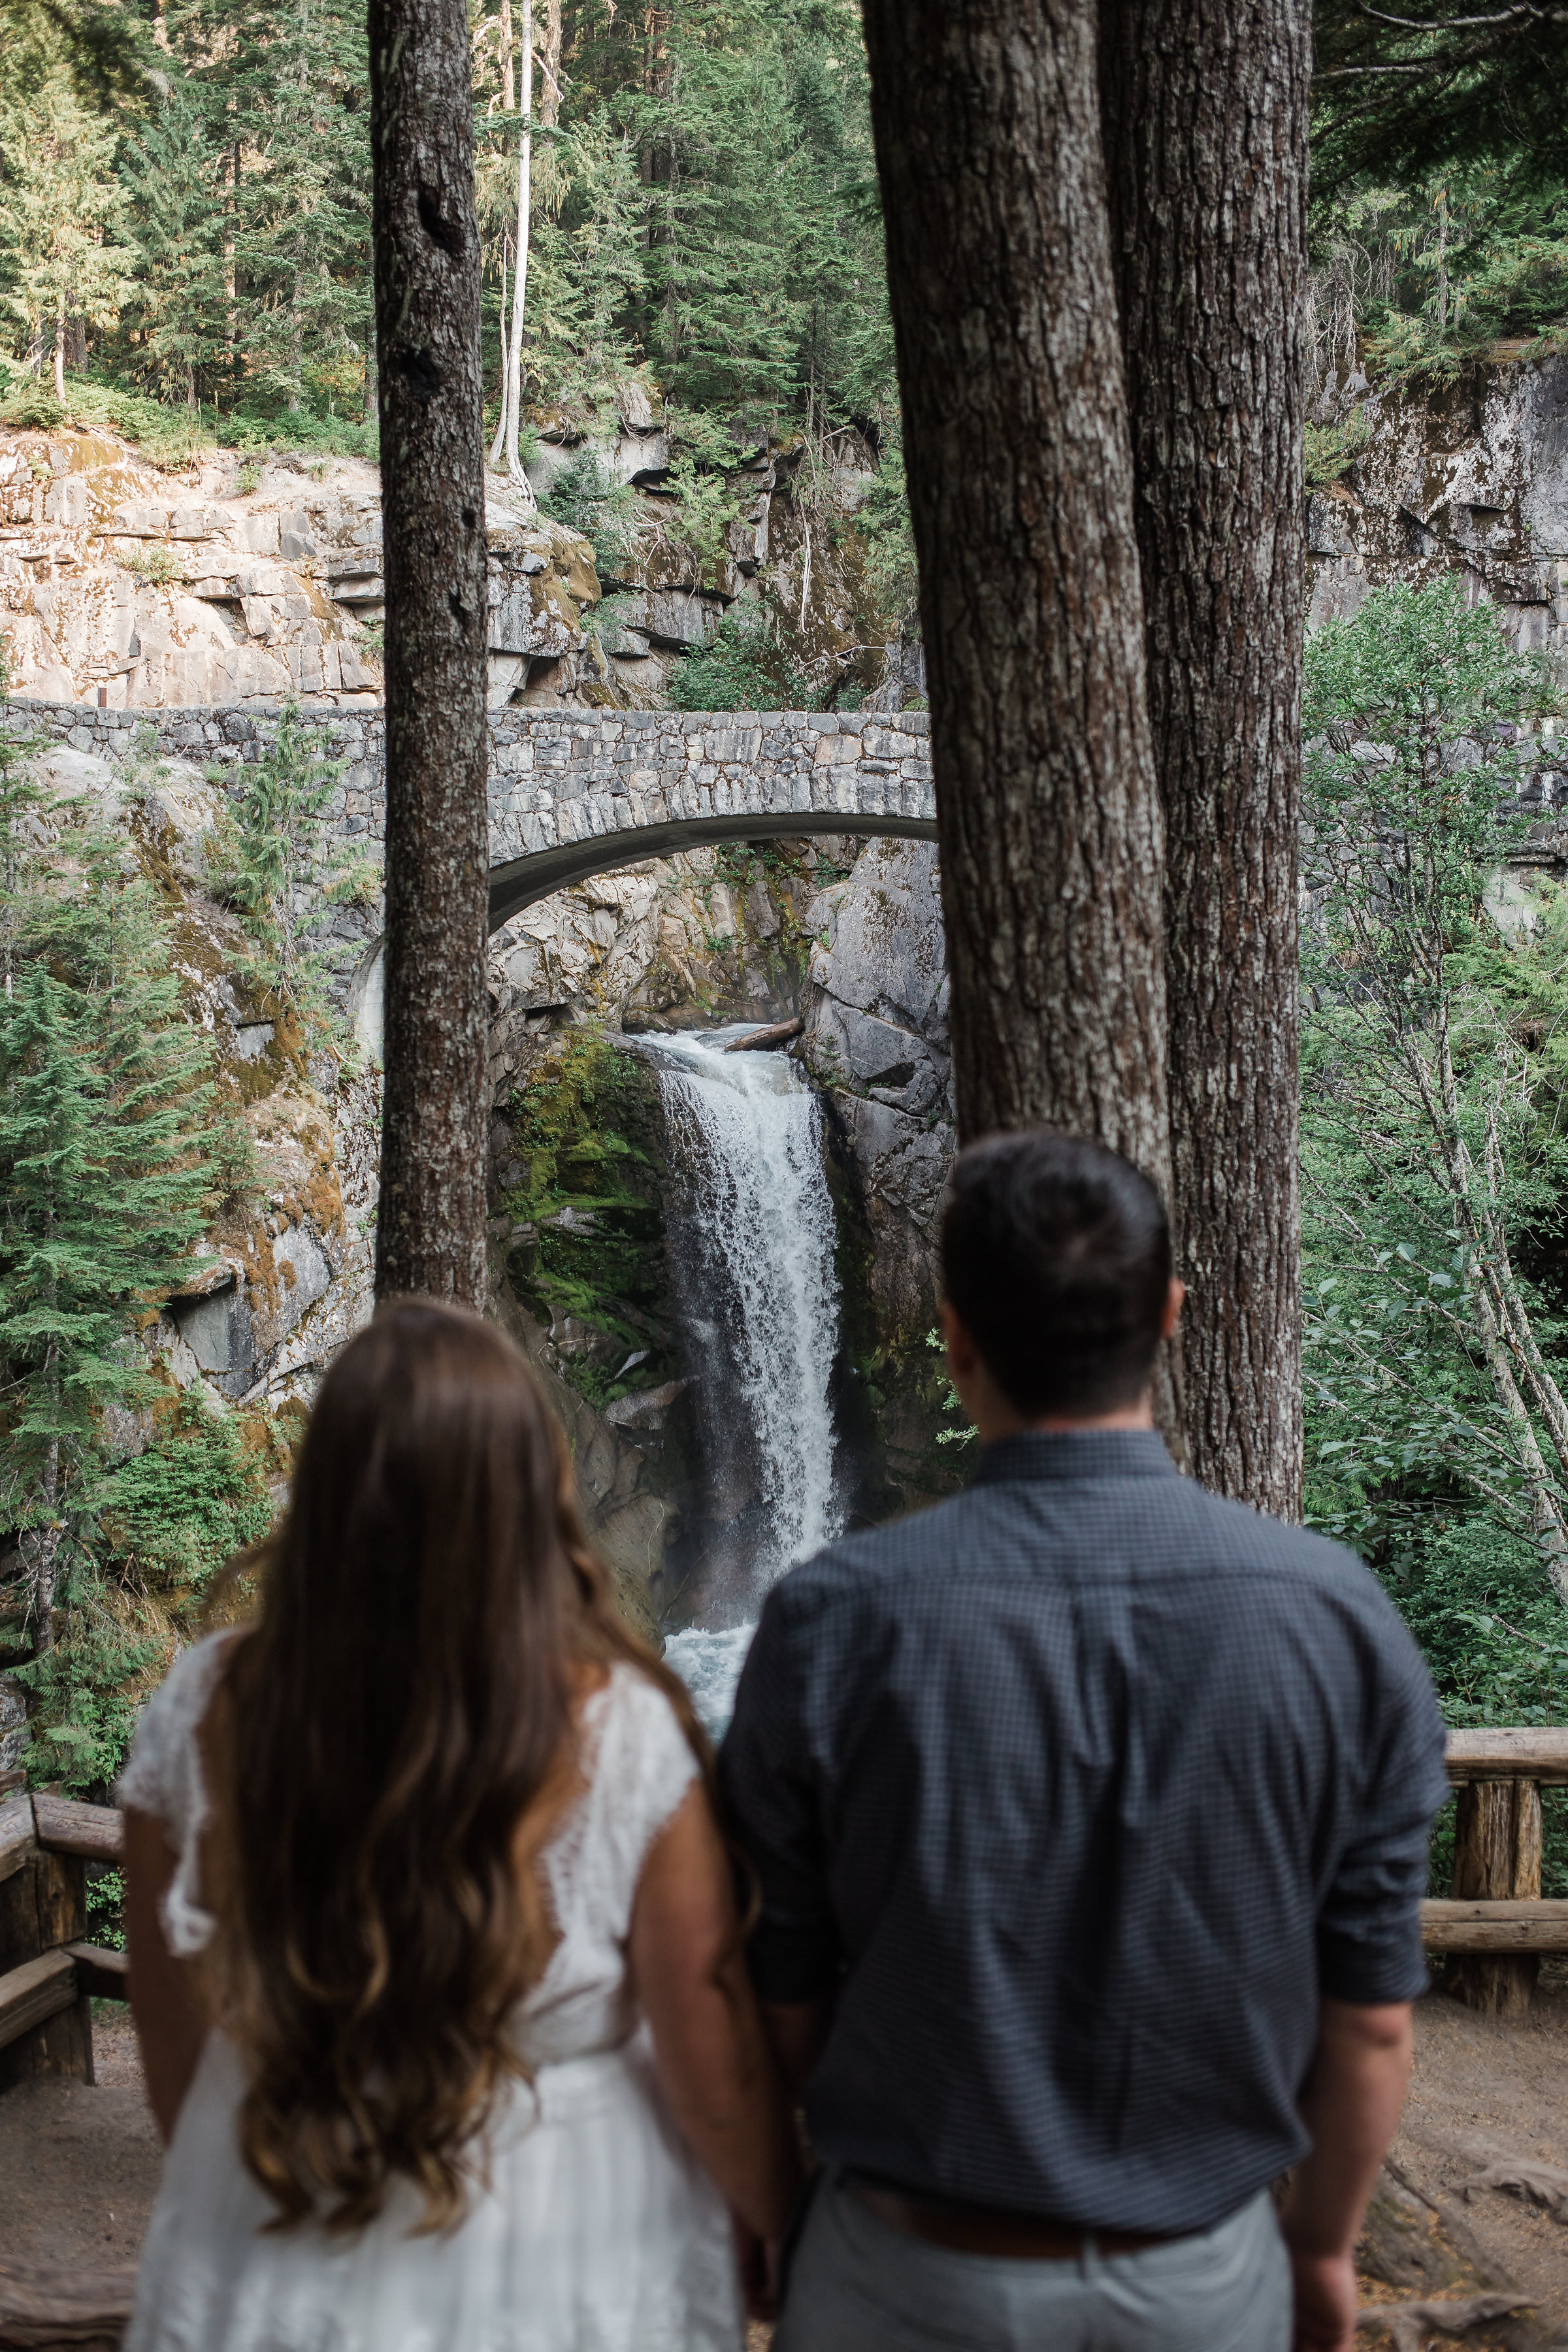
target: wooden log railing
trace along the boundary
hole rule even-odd
[[[126,1997],[126,1956],[87,1942],[86,1871],[89,1863],[115,1864],[122,1857],[121,1827],[118,1811],[19,1790],[0,1800],[0,2087],[32,2075],[53,2073],[92,2082],[91,1999]]]
[[[1445,1990],[1478,2010],[1499,2015],[1518,2015],[1529,2007],[1543,1952],[1568,1952],[1568,1902],[1542,1901],[1542,1786],[1568,1786],[1568,1730],[1484,1727],[1451,1731],[1447,1742],[1447,1769],[1457,1793],[1452,1897],[1425,1904],[1422,1930],[1427,1949],[1446,1955]]]

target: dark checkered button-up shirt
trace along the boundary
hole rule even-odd
[[[986,1450],[969,1492],[905,1521],[847,1538],[785,1577],[768,1596],[721,1759],[721,1781],[763,1888],[752,1969],[765,1999],[837,1998],[831,2037],[806,2088],[806,2122],[821,2154],[913,2191],[1123,2230],[1195,2231],[1234,2210],[1305,2151],[1294,2101],[1314,2048],[1320,1994],[1363,2004],[1402,2001],[1425,1988],[1418,1921],[1429,1821],[1446,1793],[1443,1728],[1420,1655],[1373,1577],[1343,1549],[1208,1495],[1177,1473],[1152,1432],[1013,1437]]]

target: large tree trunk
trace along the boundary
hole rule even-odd
[[[468,25],[464,0],[369,0],[374,257],[386,614],[386,879],[385,1094],[376,1280],[378,1297],[416,1291],[481,1305],[485,1289],[487,788],[486,577],[479,351],[480,249],[474,198]]]
[[[1301,1393],[1299,1254],[1297,856],[1302,630],[1302,331],[1310,37],[1308,0],[1102,0],[1101,65],[1106,149],[1133,445],[1150,714],[1164,808],[1166,981],[1173,1171],[1188,1303],[1182,1328],[1189,1463],[1206,1486],[1290,1517],[1301,1507]]]
[[[1144,701],[1142,632],[1131,469],[1105,201],[1091,0],[864,0],[929,681],[961,1137],[1037,1122],[1099,1137],[1136,1160],[1169,1196],[1160,807]]]

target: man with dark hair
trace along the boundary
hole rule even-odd
[[[1407,2080],[1411,2000],[1426,1985],[1418,1927],[1429,1821],[1446,1793],[1443,1727],[1415,1647],[1365,1568],[1322,1539],[1211,1496],[1177,1474],[1152,1422],[1152,1368],[1182,1306],[1156,1192],[1118,1155],[1078,1139],[1026,1132],[989,1139],[960,1156],[944,1219],[942,1322],[952,1379],[982,1445],[969,1492],[907,1520],[847,1538],[785,1577],[768,1595],[721,1758],[721,1782],[762,1886],[752,1971],[823,2167],[792,2260],[774,2352],[902,2352],[938,2347],[1110,2352],[1351,2352],[1356,2311],[1352,2248]],[[1278,2222],[1268,2185],[1298,2168]]]

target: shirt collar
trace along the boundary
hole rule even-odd
[[[972,1484],[1053,1479],[1088,1480],[1180,1475],[1161,1434],[1155,1430],[1119,1429],[1023,1433],[1000,1439],[983,1448]]]

